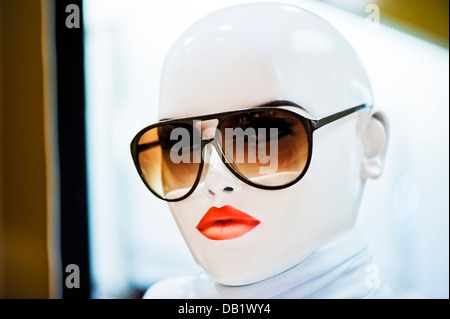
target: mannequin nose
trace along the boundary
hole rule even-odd
[[[216,150],[213,148],[210,152],[209,161],[206,173],[204,179],[205,187],[209,195],[215,196],[222,194],[228,194],[232,193],[236,191],[238,187],[237,183],[236,178],[228,169],[222,161]]]

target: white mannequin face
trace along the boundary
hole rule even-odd
[[[209,166],[196,190],[186,199],[168,204],[186,242],[196,261],[211,278],[223,284],[238,285],[253,283],[275,275],[296,265],[339,233],[352,227],[356,217],[365,179],[381,174],[386,138],[384,122],[378,120],[382,115],[371,117],[370,111],[364,110],[345,117],[314,132],[312,161],[305,176],[293,186],[279,190],[261,190],[246,184],[233,175],[222,162],[214,147],[210,151]],[[299,8],[278,4],[252,4],[233,7],[208,16],[188,29],[177,41],[169,53],[163,71],[159,118],[179,118],[203,115],[254,107],[274,100],[289,100],[304,107],[308,111],[300,113],[306,117],[318,119],[357,105],[371,102],[371,93],[366,74],[352,48],[333,28],[320,18]],[[206,227],[208,223],[199,224],[208,211],[227,213],[234,210],[230,206],[250,216],[253,222],[236,223],[231,227]]]

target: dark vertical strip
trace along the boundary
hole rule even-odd
[[[55,32],[55,39],[57,63],[57,87],[58,133],[60,168],[60,233],[62,286],[63,298],[90,298],[90,278],[88,232],[87,197],[85,114],[84,46],[84,33],[82,19],[82,0],[54,0]],[[67,5],[76,5],[80,10],[80,28],[67,28],[66,19],[72,12],[66,12]],[[65,283],[67,277],[75,272],[66,272],[66,267],[71,264],[76,264],[80,271],[80,287],[68,288]]]

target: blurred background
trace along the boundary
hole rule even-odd
[[[192,23],[213,11],[235,4],[262,1],[213,0],[168,1],[130,0],[0,0],[0,298],[138,298],[155,282],[168,277],[195,274],[199,272],[164,202],[152,197],[135,172],[129,151],[129,142],[140,129],[156,121],[160,75],[165,55],[176,38]],[[373,86],[376,107],[384,111],[390,122],[391,135],[385,172],[380,179],[367,184],[357,225],[367,236],[382,274],[399,298],[449,298],[449,24],[449,2],[445,0],[331,0],[325,1],[293,0],[283,2],[301,6],[325,18],[350,41],[366,66]],[[79,270],[79,288],[68,288],[66,282],[71,273],[66,266],[76,264]]]

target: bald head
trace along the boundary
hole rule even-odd
[[[164,65],[161,84],[159,118],[174,118],[226,111],[255,106],[275,100],[290,100],[305,107],[313,116],[322,117],[349,107],[371,102],[371,91],[366,73],[356,53],[346,40],[330,25],[323,19],[305,10],[289,5],[270,3],[260,3],[235,6],[214,13],[197,22],[182,34],[171,48]]]

